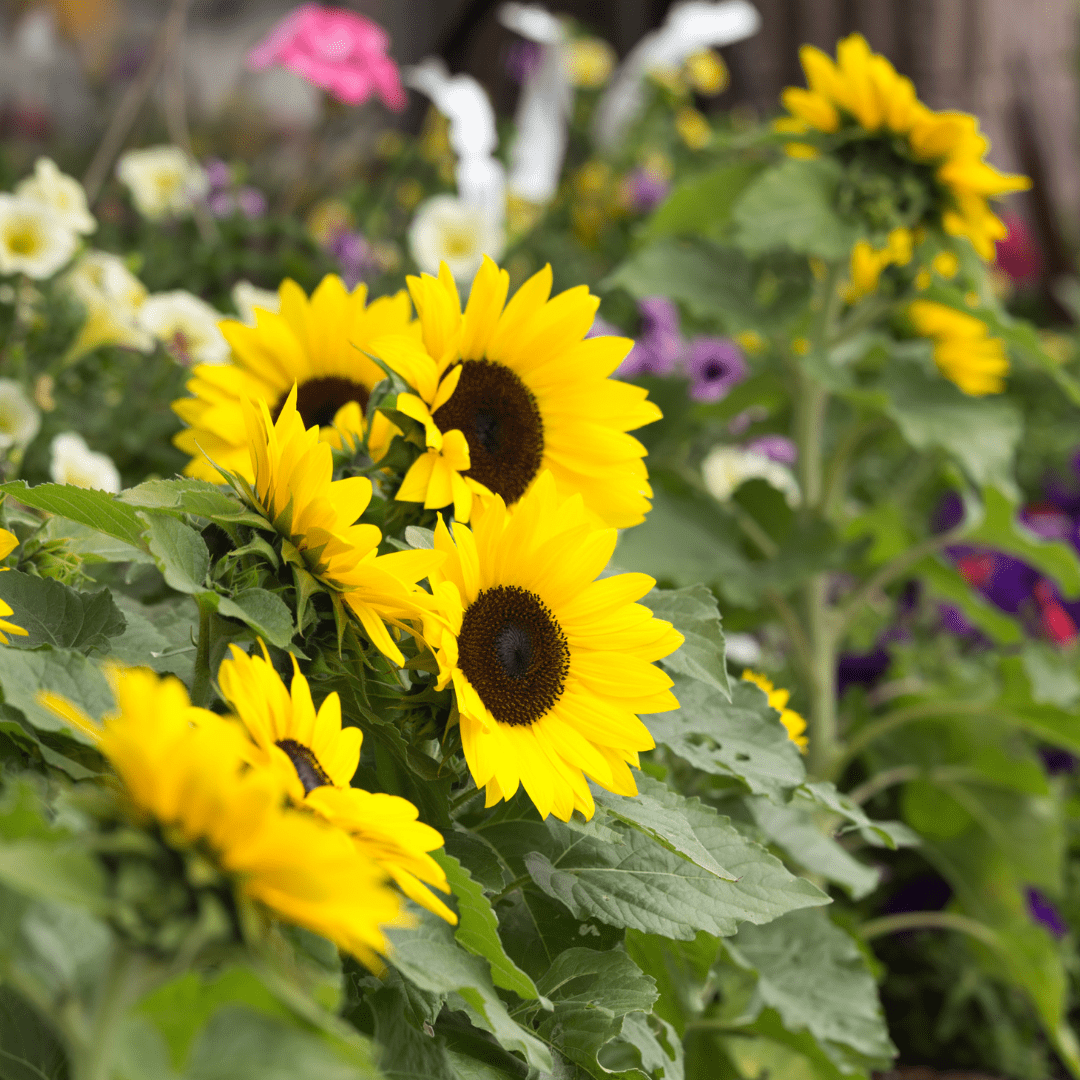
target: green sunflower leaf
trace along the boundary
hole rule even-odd
[[[14,647],[33,648],[45,644],[86,653],[107,648],[110,640],[123,633],[126,623],[107,588],[92,592],[81,592],[59,582],[10,570],[0,574],[0,599],[8,603],[14,613],[10,621],[28,631],[28,636],[10,635],[10,642]]]
[[[678,710],[642,717],[654,738],[696,768],[715,775],[731,777],[743,782],[752,793],[783,799],[787,791],[800,785],[805,780],[805,770],[800,753],[760,689],[747,682],[733,683],[731,701],[703,682],[676,673],[673,691],[681,706]]]
[[[21,479],[0,485],[0,492],[10,495],[26,505],[55,514],[89,527],[137,548],[145,548],[143,536],[147,526],[134,507],[129,507],[108,493],[93,489],[82,489],[67,485],[45,484],[29,487]]]
[[[534,1035],[513,1020],[495,990],[486,964],[480,957],[472,955],[456,942],[453,929],[441,919],[410,905],[417,918],[417,925],[411,929],[387,931],[393,946],[393,966],[408,980],[426,992],[451,995],[452,1008],[462,1008],[474,1024],[492,1034],[505,1049],[522,1053],[532,1066],[546,1072],[552,1072],[553,1064],[547,1047]]]
[[[765,926],[746,925],[724,945],[735,964],[757,973],[757,999],[763,1007],[775,1009],[787,1030],[793,1033],[808,1031],[831,1060],[845,1072],[889,1066],[896,1052],[889,1038],[876,987],[865,956],[851,936],[831,922],[823,910],[795,911]]]
[[[244,525],[265,530],[271,527],[265,519],[251,512],[224,486],[193,478],[166,479],[150,480],[122,492],[117,498],[125,504],[145,509],[183,512],[214,521]]]
[[[725,643],[717,601],[709,588],[701,583],[675,590],[655,590],[644,598],[643,603],[651,609],[655,617],[671,622],[685,639],[679,649],[661,661],[662,665],[670,671],[689,676],[703,682],[717,690],[730,700],[731,695],[725,659]]]
[[[454,935],[460,945],[475,956],[483,957],[490,964],[492,980],[499,988],[512,991],[524,1000],[536,1000],[539,996],[533,980],[514,963],[507,954],[498,933],[499,921],[481,887],[458,860],[444,851],[432,852],[432,857],[443,867],[458,905],[459,924]]]
[[[554,1012],[542,1020],[537,1030],[538,1035],[567,1058],[595,1075],[615,1070],[601,1063],[598,1056],[606,1045],[624,1033],[628,1017],[633,1014],[645,1020],[641,1014],[650,1012],[657,997],[655,981],[638,968],[622,949],[602,952],[584,948],[572,948],[560,954],[540,981],[539,988],[554,1003]],[[620,1075],[643,1077],[644,1073],[618,1068]],[[643,1035],[636,1021],[629,1025],[631,1035]],[[634,1066],[632,1061],[619,1064]]]
[[[246,624],[269,643],[279,648],[288,649],[295,630],[290,610],[283,600],[275,594],[260,588],[251,588],[241,592],[232,598],[219,597],[217,609],[220,615],[238,619]]]
[[[177,519],[169,516],[138,511],[138,518],[143,522],[145,542],[170,588],[182,593],[195,594],[204,591],[206,578],[210,568],[210,557],[205,542],[200,534]]]
[[[692,939],[699,930],[719,937],[733,934],[741,921],[765,923],[789,911],[827,903],[829,898],[810,882],[792,875],[777,858],[736,831],[728,819],[694,798],[683,803],[689,827],[714,861],[737,877],[730,882],[678,855],[644,833],[621,826],[613,826],[621,844],[586,836],[549,820],[550,841],[546,851],[530,851],[522,860],[533,881],[544,892],[563,903],[577,919],[594,917],[608,924],[682,940]]]
[[[735,201],[761,170],[759,163],[736,163],[722,166],[713,170],[688,177],[678,184],[645,225],[644,236],[648,239],[668,235],[721,235],[730,221]]]

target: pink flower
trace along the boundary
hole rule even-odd
[[[348,104],[361,104],[375,92],[389,108],[399,111],[407,104],[396,63],[387,55],[390,40],[384,30],[376,24],[349,10],[310,3],[301,5],[278,24],[266,39],[252,50],[248,57],[249,66],[256,71],[278,63]]]
[[[998,266],[1015,285],[1029,284],[1038,278],[1042,267],[1041,251],[1036,237],[1022,217],[1008,213],[1002,216],[1008,231],[1007,237],[996,242],[996,261]]]

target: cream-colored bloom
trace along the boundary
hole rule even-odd
[[[478,270],[485,254],[497,261],[505,247],[505,234],[501,222],[489,214],[480,206],[446,194],[433,196],[419,207],[410,226],[408,237],[410,250],[420,270],[437,275],[441,263],[445,262],[456,280],[468,283]]]
[[[86,311],[86,318],[78,336],[68,353],[69,361],[101,345],[118,345],[149,353],[154,347],[154,338],[138,324],[139,311],[148,294],[146,288],[118,256],[100,251],[88,251],[63,279],[64,284],[83,305]]]
[[[36,161],[34,175],[21,181],[14,191],[17,196],[36,201],[50,208],[64,225],[74,233],[87,234],[95,231],[97,222],[89,210],[84,189],[77,180],[62,173],[51,159],[43,157]]]
[[[78,242],[76,234],[60,220],[54,211],[37,200],[0,193],[0,274],[22,273],[34,279],[44,279],[50,277],[69,261],[75,251]]]
[[[40,413],[20,383],[3,377],[0,381],[0,450],[5,452],[13,448],[21,449],[25,447],[36,437],[41,425]]]
[[[119,472],[110,457],[102,453],[91,451],[82,436],[70,432],[58,435],[52,440],[51,451],[50,474],[54,482],[86,489],[96,489],[117,494],[121,488]]]
[[[224,363],[230,355],[230,349],[218,326],[225,317],[204,301],[183,289],[151,295],[143,304],[139,312],[139,325],[159,340],[178,362],[186,366]]]
[[[726,445],[717,445],[709,452],[702,465],[703,478],[707,489],[720,502],[727,502],[742,484],[753,479],[761,479],[782,493],[790,506],[797,506],[801,500],[799,485],[790,469],[759,452]]]
[[[202,197],[208,189],[208,180],[205,171],[181,149],[174,146],[159,146],[145,149],[129,151],[120,158],[117,167],[117,176],[128,188],[139,212],[148,219],[158,220],[168,216],[183,216],[191,211],[196,200]]]
[[[241,321],[246,325],[254,327],[256,323],[256,308],[275,313],[280,313],[280,297],[278,291],[262,289],[245,280],[236,283],[232,289],[231,296]]]

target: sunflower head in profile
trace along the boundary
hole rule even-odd
[[[297,389],[297,407],[307,427],[318,427],[322,439],[339,448],[362,434],[370,392],[385,375],[364,353],[370,341],[390,333],[418,340],[420,334],[405,291],[367,303],[366,285],[360,284],[350,293],[337,275],[327,275],[309,299],[296,283],[286,279],[279,288],[280,312],[256,308],[254,327],[229,318],[219,325],[232,350],[231,361],[220,365],[201,364],[195,367],[186,388],[192,396],[173,402],[173,409],[189,426],[175,436],[176,446],[191,456],[185,474],[220,483],[216,465],[250,478],[242,410],[244,400],[263,401],[275,419],[294,385]],[[381,414],[369,438],[369,447],[376,456],[390,439],[390,426]]]
[[[754,684],[766,694],[768,705],[780,714],[780,720],[787,732],[789,739],[797,745],[802,752],[807,752],[808,738],[805,733],[807,725],[805,719],[798,713],[787,707],[791,696],[789,690],[776,687],[765,675],[748,670],[743,670],[742,679]]]
[[[586,508],[605,524],[624,528],[643,522],[651,495],[644,463],[645,447],[627,432],[659,419],[661,414],[641,388],[609,378],[632,347],[632,341],[617,337],[587,337],[599,303],[583,285],[550,298],[553,277],[549,266],[532,276],[507,303],[510,277],[486,256],[472,286],[464,313],[451,272],[443,265],[437,279],[427,275],[407,280],[422,326],[422,342],[398,335],[373,341],[371,351],[402,376],[415,392],[399,395],[397,408],[425,424],[427,449],[410,468],[396,498],[438,509],[453,504],[457,521],[468,521],[476,498],[500,497],[506,506],[518,504],[544,471],[550,471],[561,495],[581,494]]]
[[[417,585],[444,557],[435,551],[415,550],[377,555],[382,536],[378,526],[357,522],[371,500],[371,482],[363,476],[333,481],[333,452],[316,427],[306,428],[297,408],[298,389],[294,386],[285,398],[276,421],[272,421],[266,402],[242,402],[240,413],[247,435],[250,483],[242,476],[231,477],[243,499],[275,528],[285,542],[285,558],[301,562],[306,570],[330,589],[352,611],[377,649],[400,665],[405,660],[385,624],[402,626],[405,620],[417,619],[426,594]]]
[[[231,883],[236,895],[263,905],[272,915],[327,937],[376,971],[389,947],[382,928],[406,923],[401,902],[377,862],[364,856],[347,834],[315,815],[290,807],[276,770],[250,767],[247,736],[236,721],[192,706],[181,682],[141,669],[114,669],[111,675],[118,708],[100,726],[64,699],[44,694],[41,701],[93,738],[120,780],[124,812],[134,823],[156,827],[169,847],[179,852],[198,852]]]
[[[589,818],[595,808],[586,776],[608,790],[631,796],[638,791],[628,765],[638,766],[638,753],[656,745],[638,715],[677,709],[671,679],[653,663],[678,648],[683,636],[636,601],[652,588],[654,580],[642,574],[624,574],[596,580],[615,548],[616,530],[596,527],[579,494],[561,501],[552,474],[544,472],[511,514],[498,496],[477,513],[472,529],[455,522],[452,535],[441,520],[435,533],[435,547],[447,553],[447,561],[432,575],[435,597],[426,632],[439,664],[439,686],[454,685],[465,757],[477,786],[486,788],[487,806],[509,797],[522,785],[541,814],[568,820],[576,808]]]
[[[449,892],[446,875],[429,853],[444,844],[438,831],[417,820],[418,812],[409,800],[385,794],[373,793],[349,786],[360,760],[362,733],[355,727],[342,728],[339,696],[332,692],[316,712],[307,679],[300,673],[294,657],[292,682],[288,689],[266,656],[250,656],[232,644],[230,657],[223,662],[217,675],[223,696],[252,736],[252,763],[270,768],[279,776],[294,805],[303,806],[349,834],[360,853],[378,864],[411,899],[454,924],[457,917],[425,885]]]
[[[911,80],[898,74],[886,58],[874,53],[861,35],[854,34],[838,43],[836,62],[813,46],[803,46],[799,53],[809,88],[787,88],[781,98],[790,115],[776,122],[777,129],[800,138],[787,149],[795,156],[811,157],[828,150],[847,167],[841,193],[880,241],[874,248],[897,247],[894,230],[936,225],[952,236],[967,237],[984,260],[994,258],[994,241],[1005,237],[1007,229],[989,208],[987,200],[1030,186],[1026,177],[1002,174],[983,160],[990,146],[975,117],[956,111],[935,112],[919,101]]]

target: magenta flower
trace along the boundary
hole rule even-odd
[[[691,341],[686,367],[691,380],[690,397],[695,401],[716,402],[725,397],[732,388],[747,377],[749,370],[740,350],[734,342],[725,338],[702,336]]]
[[[761,454],[773,461],[789,466],[795,465],[798,455],[796,444],[790,438],[777,434],[767,434],[752,440],[745,445],[745,449]]]
[[[1023,219],[1016,214],[1004,214],[1003,219],[1008,231],[1007,237],[996,242],[996,261],[998,266],[1015,285],[1030,284],[1038,278],[1041,271],[1042,263],[1041,251],[1036,237]]]
[[[405,107],[406,98],[397,66],[387,54],[390,39],[380,26],[351,11],[309,3],[300,6],[279,23],[265,40],[253,49],[248,57],[249,66],[256,71],[278,63],[348,104],[359,105],[376,92],[388,108],[399,111]]]
[[[674,372],[685,351],[685,342],[680,332],[680,318],[677,306],[667,297],[657,296],[642,299],[637,306],[642,320],[641,329],[634,347],[619,367],[617,374],[622,377],[632,377],[643,374],[666,376]]]

